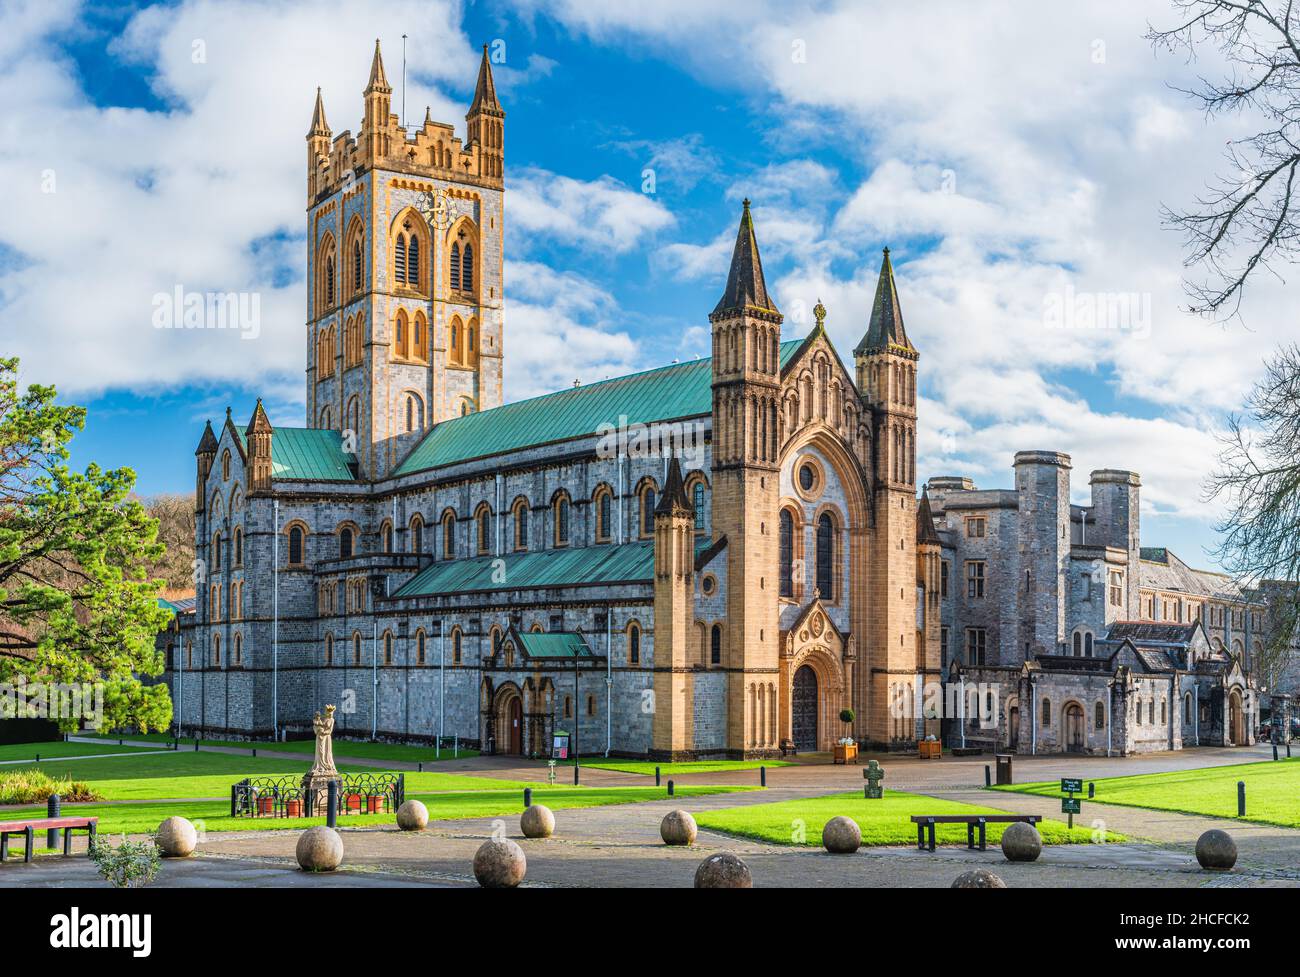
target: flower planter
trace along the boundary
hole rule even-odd
[[[256,810],[259,815],[274,814],[275,797],[271,796],[258,796],[256,799]]]
[[[345,808],[348,813],[360,813],[361,807],[361,795],[357,794],[347,794],[344,799],[344,804]]]
[[[366,799],[367,803],[367,814],[374,814],[381,813],[383,809],[384,799],[383,795],[368,795]]]
[[[850,762],[856,762],[858,755],[858,748],[855,742],[852,744],[836,744],[834,748],[834,753],[833,762],[846,764]]]
[[[940,741],[936,740],[931,741],[927,740],[923,740],[918,743],[920,759],[939,759],[942,755],[942,746]]]
[[[302,801],[298,799],[291,799],[286,802],[286,816],[293,818],[302,817]]]

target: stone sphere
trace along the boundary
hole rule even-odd
[[[520,819],[520,825],[521,831],[526,838],[532,839],[549,837],[553,834],[555,826],[555,817],[552,811],[544,805],[534,804],[524,810]]]
[[[661,837],[666,844],[677,846],[689,846],[695,842],[698,830],[695,820],[691,814],[683,810],[675,810],[670,812],[662,819],[660,829]]]
[[[719,852],[708,857],[698,866],[694,879],[694,887],[698,889],[715,888],[753,888],[752,879],[749,869],[739,857],[729,852]]]
[[[985,869],[978,869],[963,873],[956,878],[952,884],[951,888],[959,889],[970,888],[1007,888],[1006,884],[999,876]]]
[[[859,825],[852,818],[845,816],[836,816],[828,821],[825,825],[822,832],[822,842],[824,847],[828,852],[836,854],[850,854],[856,852],[861,844],[861,831]]]
[[[1032,824],[1021,822],[1009,824],[1002,834],[1001,846],[1004,856],[1011,862],[1031,862],[1037,860],[1042,850],[1042,841],[1040,833]]]
[[[189,820],[178,816],[173,816],[166,819],[160,824],[156,836],[156,844],[163,857],[186,857],[193,853],[197,845],[198,837],[195,827]]]
[[[1195,850],[1197,860],[1203,869],[1221,871],[1231,869],[1235,864],[1238,852],[1235,842],[1227,832],[1219,829],[1212,829],[1203,833],[1198,839]]]
[[[510,839],[500,840],[490,840],[481,845],[474,858],[473,865],[474,874],[480,886],[487,888],[510,888],[518,886],[524,879],[526,872],[526,857],[519,845]]]
[[[315,872],[326,872],[335,870],[343,860],[344,848],[341,836],[336,830],[323,826],[318,826],[307,829],[299,837],[296,847],[296,859],[303,870]]]
[[[420,831],[427,827],[429,816],[427,808],[423,803],[417,800],[407,800],[399,808],[396,815],[397,824],[402,831]]]

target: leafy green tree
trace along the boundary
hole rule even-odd
[[[154,640],[170,619],[170,612],[156,602],[162,581],[151,579],[147,570],[163,557],[164,548],[157,540],[157,523],[130,494],[136,477],[130,469],[104,471],[92,463],[82,474],[68,468],[68,442],[85,426],[85,408],[56,403],[54,387],[33,384],[20,393],[15,358],[0,358],[0,681],[57,684],[103,683],[104,718],[107,728],[133,724],[143,731],[164,729],[171,720],[171,703],[166,685],[144,686],[138,677],[160,675],[164,664]],[[63,729],[75,728],[74,719],[59,719]]]

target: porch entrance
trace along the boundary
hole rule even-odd
[[[802,752],[816,752],[818,748],[818,686],[816,674],[807,664],[796,669],[792,689],[792,736],[796,749]]]

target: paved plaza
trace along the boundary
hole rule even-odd
[[[297,870],[293,854],[298,832],[290,830],[221,832],[204,836],[194,859],[166,862],[158,884],[173,886],[473,886],[471,864],[476,849],[488,838],[501,831],[521,844],[529,860],[526,885],[542,887],[615,886],[690,887],[696,866],[711,852],[737,852],[751,868],[756,886],[917,887],[948,886],[956,875],[972,867],[990,867],[1011,886],[1103,887],[1300,886],[1300,831],[1270,825],[1087,802],[1077,823],[1123,834],[1126,843],[1046,846],[1037,863],[1010,864],[995,844],[983,853],[945,845],[933,854],[908,847],[863,848],[855,855],[831,856],[817,847],[784,846],[738,838],[701,828],[696,845],[688,849],[666,847],[659,838],[659,822],[667,812],[681,806],[696,812],[861,789],[863,768],[803,760],[792,765],[767,769],[768,790],[556,811],[556,836],[545,840],[523,839],[516,816],[432,822],[424,833],[404,833],[392,828],[343,829],[346,872],[311,876]],[[947,758],[935,762],[882,754],[887,786],[1020,813],[1060,818],[1059,798],[982,791],[985,764],[993,757]],[[1199,768],[1271,758],[1270,748],[1245,750],[1197,749],[1132,758],[1074,757],[1016,757],[1016,782],[1051,780],[1065,775],[1092,778]],[[100,885],[92,866],[83,858],[42,857],[30,865],[12,862],[0,867],[0,886]],[[546,780],[546,766],[511,758],[479,757],[439,764],[439,770],[517,780]],[[1200,870],[1192,853],[1198,835],[1214,826],[1230,831],[1240,850],[1233,871],[1217,875]],[[676,783],[758,783],[757,769],[675,776]],[[648,777],[584,767],[581,782],[590,786],[646,784]],[[348,744],[338,743],[342,760]]]

